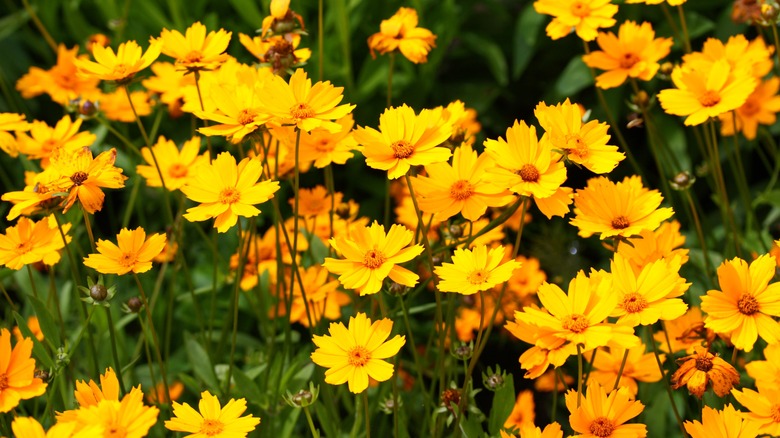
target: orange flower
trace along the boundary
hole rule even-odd
[[[12,270],[20,270],[23,266],[41,262],[50,266],[59,262],[61,256],[59,251],[65,247],[66,243],[62,238],[54,217],[43,218],[36,222],[26,217],[21,217],[15,226],[7,227],[4,234],[0,234],[0,264]],[[67,243],[71,238],[67,234],[70,228],[70,224],[63,224],[62,230],[66,235]]]
[[[148,94],[143,91],[132,91],[129,96],[133,103],[132,108],[124,90],[119,89],[111,93],[101,95],[98,99],[100,110],[108,120],[130,123],[136,121],[136,113],[139,117],[151,114],[152,110]],[[135,112],[133,110],[134,106]]]
[[[51,69],[45,70],[32,66],[29,71],[16,82],[16,88],[26,100],[42,94],[48,94],[54,102],[64,106],[69,104],[71,100],[78,98],[93,100],[99,93],[98,85],[101,80],[91,77],[81,77],[77,74],[77,70],[74,60],[79,59],[84,60],[89,58],[85,55],[78,55],[78,45],[69,50],[64,44],[60,44],[57,49],[57,62]]]
[[[417,64],[427,62],[427,55],[435,45],[436,36],[430,30],[418,27],[418,16],[415,9],[402,7],[390,18],[382,21],[380,25],[380,32],[376,33],[369,37],[368,42],[372,57],[375,57],[374,51],[384,54],[398,50],[409,60]]]
[[[570,414],[569,418],[570,424],[575,433],[579,433],[578,437],[585,438],[628,437],[644,438],[647,434],[647,426],[643,424],[624,424],[629,420],[637,416],[644,410],[644,406],[641,402],[633,399],[626,388],[621,388],[608,392],[598,383],[588,385],[586,394],[580,396],[575,390],[571,390],[566,394],[565,402]]]
[[[18,156],[17,143],[14,137],[10,132],[20,132],[29,130],[30,124],[24,120],[26,115],[10,113],[0,113],[0,149],[12,157]]]
[[[772,126],[776,120],[776,114],[780,109],[780,97],[777,92],[780,88],[780,78],[776,77],[772,77],[760,83],[743,104],[733,112],[727,112],[720,115],[721,127],[721,134],[725,136],[734,135],[735,129],[742,132],[745,137],[749,140],[755,139],[757,134],[758,125]],[[736,123],[734,120],[734,112],[736,112]]]
[[[710,438],[715,437],[742,438],[755,437],[759,435],[760,424],[744,418],[744,414],[736,410],[731,404],[727,404],[722,411],[718,411],[708,406],[704,406],[702,413],[702,422],[696,421],[685,421],[684,426],[685,430],[690,434],[691,438]]]
[[[526,427],[534,427],[535,413],[535,406],[533,394],[533,391],[527,389],[519,392],[511,413],[505,421],[503,427],[509,429],[515,428],[522,429]]]
[[[29,159],[40,159],[42,168],[48,167],[50,157],[61,149],[68,153],[72,153],[81,148],[91,146],[96,139],[96,135],[87,131],[79,132],[82,123],[81,119],[73,120],[66,114],[54,127],[50,127],[44,122],[35,120],[31,123],[29,135],[21,133],[17,136],[19,152],[28,156]]]
[[[725,397],[735,384],[739,384],[740,378],[739,374],[734,367],[719,357],[714,355],[702,347],[697,346],[694,353],[677,360],[680,367],[671,377],[672,388],[677,389],[683,386],[687,386],[689,392],[701,399],[710,381],[714,391],[719,397]]]
[[[605,387],[611,388],[615,386],[618,375],[621,375],[619,386],[627,388],[632,397],[636,397],[638,390],[637,382],[658,382],[663,377],[659,369],[654,353],[646,353],[646,347],[643,343],[629,349],[616,348],[602,349],[596,354],[592,365],[594,369],[590,374],[591,378]],[[665,359],[665,355],[661,354],[658,359],[663,363]],[[627,359],[623,366],[624,355]]]
[[[201,165],[208,163],[207,151],[198,156],[201,145],[201,137],[196,136],[184,142],[180,151],[172,140],[167,140],[164,136],[160,136],[157,143],[152,148],[160,168],[159,173],[149,147],[141,148],[141,153],[147,165],[136,166],[136,172],[145,178],[148,187],[163,187],[159,176],[162,174],[166,189],[170,191],[177,190],[192,179],[196,169]]]
[[[41,379],[34,377],[36,362],[31,356],[33,346],[33,342],[30,338],[26,338],[16,344],[12,350],[11,343],[11,333],[4,328],[0,330],[0,413],[8,413],[17,406],[21,400],[30,399],[44,394],[47,386]]]
[[[62,177],[54,184],[65,189],[68,195],[64,202],[63,212],[67,211],[78,200],[85,211],[92,214],[102,209],[103,202],[105,195],[100,188],[119,188],[124,187],[124,181],[128,178],[122,174],[122,169],[114,166],[116,158],[116,150],[112,148],[93,158],[92,152],[87,146],[71,154],[65,153],[54,154],[51,161],[53,169]]]

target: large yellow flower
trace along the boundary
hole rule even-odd
[[[82,119],[71,120],[70,116],[66,115],[52,127],[41,121],[33,121],[30,126],[29,135],[21,133],[17,136],[18,146],[18,151],[31,159],[40,159],[42,168],[48,167],[49,159],[56,151],[63,150],[67,154],[73,153],[80,148],[92,146],[97,136],[89,131],[79,132],[82,123]]]
[[[509,280],[515,270],[520,268],[521,264],[513,259],[503,263],[505,247],[499,246],[488,250],[485,245],[481,245],[472,250],[457,248],[452,257],[452,263],[445,263],[434,268],[434,273],[441,278],[437,288],[443,292],[457,292],[464,295],[471,295],[479,291],[484,291]]]
[[[204,111],[195,111],[196,115],[201,119],[214,121],[220,124],[198,128],[198,131],[207,136],[224,136],[233,143],[240,143],[245,136],[251,133],[270,120],[270,115],[262,111],[259,106],[260,87],[256,84],[246,85],[240,84],[234,89],[228,89],[216,86],[212,87],[210,95],[214,102],[216,110],[212,112]]]
[[[329,324],[329,335],[320,336],[314,335],[313,342],[318,347],[310,356],[315,364],[328,368],[325,374],[325,382],[335,385],[347,383],[351,393],[361,393],[368,387],[369,377],[380,382],[389,380],[393,375],[394,369],[393,365],[383,360],[395,355],[405,343],[405,336],[397,335],[388,341],[386,340],[392,331],[393,321],[387,318],[373,322],[363,313],[357,313],[356,317],[350,317],[348,328],[340,322]]]
[[[759,435],[760,423],[743,418],[743,414],[735,409],[732,404],[727,404],[721,412],[708,406],[704,406],[702,413],[702,421],[686,421],[684,424],[685,429],[692,438],[711,438],[715,437],[734,438],[751,438]]]
[[[39,378],[34,377],[36,362],[31,356],[33,345],[32,339],[26,338],[15,345],[12,350],[11,343],[11,332],[3,327],[0,332],[0,413],[8,413],[17,406],[21,400],[30,399],[41,395],[45,393],[47,385]]]
[[[739,403],[749,410],[750,412],[746,414],[742,414],[747,422],[755,423],[760,425],[759,434],[764,434],[772,436],[780,436],[780,389],[768,386],[758,386],[758,392],[746,388],[741,391],[732,389],[731,393]]]
[[[53,169],[60,177],[54,184],[68,194],[63,203],[63,213],[67,211],[78,200],[84,210],[89,214],[101,210],[105,196],[100,188],[119,188],[124,187],[124,183],[127,177],[122,174],[122,169],[114,166],[117,154],[114,148],[103,152],[93,158],[92,152],[87,146],[72,153],[65,151],[60,151],[52,156],[51,163]]]
[[[19,438],[88,438],[103,437],[104,431],[102,425],[92,425],[82,429],[78,432],[74,433],[77,423],[66,423],[53,425],[48,431],[44,431],[42,425],[35,419],[31,417],[16,417],[11,424],[11,428],[15,436]]]
[[[63,240],[54,217],[43,218],[36,222],[26,217],[21,217],[15,226],[10,226],[6,229],[4,234],[0,234],[0,264],[14,270],[19,270],[24,266],[40,262],[52,266],[60,261],[60,252],[66,244]],[[66,234],[72,226],[64,223],[62,230],[66,235],[67,243],[72,238]]]
[[[199,412],[186,403],[182,404],[173,401],[173,418],[164,422],[167,430],[190,433],[189,437],[241,438],[245,437],[254,430],[261,420],[253,415],[242,416],[247,407],[246,401],[243,397],[237,400],[231,399],[223,408],[220,404],[219,399],[208,391],[202,391],[199,406]]]
[[[400,107],[387,108],[380,117],[379,130],[369,127],[359,127],[354,133],[354,137],[359,145],[369,167],[388,171],[388,178],[395,179],[405,175],[411,166],[426,165],[447,160],[451,154],[449,149],[438,146],[448,139],[451,133],[451,125],[445,123],[442,117],[441,111],[423,110],[417,116],[412,108],[404,104]]]
[[[375,50],[382,54],[390,53],[398,50],[409,60],[417,64],[427,62],[427,55],[435,45],[436,36],[428,29],[417,27],[418,23],[417,10],[410,8],[402,7],[390,18],[382,21],[380,25],[380,32],[374,34],[369,37],[368,44],[373,58]]]
[[[92,45],[92,53],[96,62],[77,58],[73,60],[80,74],[86,77],[90,77],[124,84],[132,80],[135,74],[149,66],[160,54],[163,44],[161,40],[152,39],[146,52],[134,41],[128,41],[119,45],[116,54],[112,48],[96,44]]]
[[[618,6],[612,4],[610,0],[537,0],[534,4],[534,8],[538,14],[552,15],[553,19],[546,28],[547,35],[554,40],[565,37],[574,30],[583,41],[591,41],[597,37],[597,28],[609,28],[614,25],[616,20],[612,18],[618,11]]]
[[[206,33],[206,26],[199,22],[194,22],[186,31],[184,35],[176,30],[163,29],[160,38],[163,44],[161,50],[163,54],[170,56],[176,60],[176,66],[191,72],[216,69],[230,57],[225,52],[229,44],[232,33],[221,29],[219,31]]]
[[[717,270],[719,283],[721,290],[710,290],[702,299],[701,309],[708,314],[704,325],[718,333],[730,335],[734,347],[747,352],[752,350],[759,335],[770,344],[780,342],[780,325],[773,317],[780,316],[780,283],[769,284],[775,274],[776,261],[774,256],[762,255],[748,265],[744,260],[737,258],[723,262]]]
[[[583,395],[579,395],[574,389],[567,392],[565,399],[566,405],[570,413],[569,419],[572,429],[580,435],[574,435],[583,438],[631,437],[642,438],[647,435],[647,426],[643,424],[624,424],[629,420],[639,415],[644,409],[644,405],[637,400],[633,400],[627,388],[621,388],[608,392],[596,382],[587,386],[587,392]],[[581,398],[581,404],[577,403]]]
[[[193,178],[194,170],[200,166],[208,163],[207,151],[198,156],[201,145],[200,137],[196,136],[185,142],[180,151],[173,142],[160,135],[157,144],[151,146],[160,168],[159,173],[149,148],[145,147],[141,149],[141,154],[148,165],[138,165],[136,169],[137,173],[145,178],[148,186],[153,187],[161,187],[160,173],[162,174],[166,189],[170,191],[177,190]]]
[[[96,437],[111,438],[115,437],[134,438],[141,438],[147,435],[150,428],[156,424],[159,412],[159,408],[143,405],[143,399],[144,395],[139,386],[134,388],[119,401],[115,400],[104,399],[93,405],[82,406],[78,409],[70,411],[66,417],[59,419],[58,424],[76,423],[76,432],[97,425],[102,426],[105,434]]]
[[[229,152],[223,152],[210,164],[199,167],[195,178],[181,188],[182,192],[190,199],[201,204],[188,209],[184,217],[190,221],[203,221],[212,218],[216,218],[214,226],[220,232],[225,232],[236,224],[238,216],[251,217],[258,215],[261,211],[253,206],[268,201],[279,188],[279,183],[275,181],[258,181],[262,174],[262,165],[258,159],[246,158],[236,165],[236,160]]]
[[[746,364],[745,368],[749,376],[755,380],[756,384],[759,388],[765,386],[772,388],[780,387],[780,344],[769,344],[763,351],[764,360],[753,360]]]
[[[777,92],[780,88],[780,78],[776,77],[772,77],[759,84],[742,105],[733,112],[727,112],[720,115],[721,127],[721,134],[725,136],[735,135],[735,123],[736,125],[736,130],[741,131],[747,140],[752,140],[756,138],[758,127],[759,124],[769,126],[773,125],[777,119],[776,114],[780,109],[780,97]],[[736,124],[734,120],[734,113],[736,113]]]
[[[96,245],[98,254],[90,254],[84,258],[84,265],[92,268],[103,274],[112,274],[123,275],[130,272],[137,273],[146,272],[152,268],[152,259],[159,254],[165,247],[167,239],[165,235],[160,233],[147,236],[143,228],[139,227],[134,230],[123,228],[117,236],[117,244],[100,238]]]

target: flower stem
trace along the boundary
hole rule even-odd
[[[578,409],[581,405],[581,401],[583,382],[583,360],[581,348],[581,344],[577,344],[576,346],[578,358],[578,370],[577,393],[577,405]]]
[[[307,317],[310,328],[314,329],[314,325],[305,290],[302,280],[296,256],[297,255],[299,228],[299,204],[300,198],[299,194],[300,186],[300,169],[299,164],[301,129],[296,127],[296,139],[294,155],[294,167],[293,190],[294,196],[293,215],[294,219],[293,226],[293,236],[291,252],[292,266],[290,288],[290,306],[294,298],[294,290],[295,282],[293,276],[297,276],[299,280],[299,286]],[[287,309],[289,315],[291,309]]]
[[[88,214],[83,207],[81,209],[85,225],[86,230],[90,241],[92,251],[96,253],[96,246],[90,220]]]
[[[104,307],[107,317],[110,339],[112,349],[112,353],[114,365],[117,375],[122,394],[127,394],[122,374],[122,367],[119,358],[118,353],[116,336],[115,331],[115,327],[113,321],[110,307]]]
[[[37,286],[36,286],[32,271],[32,268],[30,264],[26,264],[26,270],[27,270],[31,288],[33,293],[34,298],[39,298],[37,290]]]
[[[195,71],[194,74],[196,88],[200,105],[201,111],[205,111],[205,108],[202,95],[201,89],[199,85],[199,81],[200,77],[199,71]],[[206,136],[207,145],[209,160],[213,156],[211,140],[211,136]],[[209,121],[203,118],[204,127],[209,127]]]
[[[366,438],[370,438],[370,413],[368,395],[368,391],[364,389],[363,394],[363,398],[365,410],[365,418],[366,434]]]
[[[418,355],[411,325],[409,321],[408,310],[403,297],[399,297],[399,300],[404,320],[407,330],[409,338],[409,343],[406,344],[410,346],[417,373],[417,379],[421,387],[423,394],[429,395],[424,386],[423,374],[423,366]]]
[[[677,6],[679,18],[683,36],[683,41],[686,53],[691,53],[692,49],[684,11],[682,4]]]
[[[153,324],[150,306],[143,287],[137,274],[133,272],[133,275],[140,293],[145,310],[150,332],[152,337],[152,340],[160,370],[165,391],[166,401],[171,401],[165,366],[159,347],[159,341]]]
[[[23,5],[30,18],[38,29],[41,34],[49,47],[56,53],[58,50],[57,44],[48,31],[45,26],[37,15],[35,11],[31,6],[28,0],[22,0]]]
[[[613,390],[617,390],[619,388],[619,384],[626,365],[629,352],[629,349],[625,349],[624,355],[619,369],[618,372]]]
[[[324,70],[324,26],[324,16],[323,18],[324,11],[323,4],[323,0],[318,0],[318,49],[319,53],[318,60],[318,80],[321,81],[323,80]]]
[[[233,307],[233,321],[231,345],[231,349],[229,357],[229,365],[226,380],[226,386],[223,394],[227,396],[230,392],[230,384],[232,377],[232,372],[234,365],[235,350],[236,346],[238,318],[239,302],[240,285],[245,263],[244,239],[242,232],[241,220],[237,220],[238,248],[238,262],[232,307]],[[249,249],[249,239],[246,240],[247,254]],[[251,239],[251,233],[246,233]]]
[[[687,205],[691,213],[701,248],[705,266],[705,273],[709,279],[713,268],[710,266],[710,260],[707,249],[706,239],[704,235],[699,215],[690,193],[689,189],[684,190],[684,195],[687,200]]]
[[[669,381],[666,377],[665,371],[662,364],[653,335],[651,326],[647,326],[648,338],[648,342],[652,345],[653,351],[660,373],[665,384],[666,390],[674,413],[679,426],[684,436],[686,435],[683,421],[679,413],[673,396],[673,392]],[[671,355],[671,347],[669,351]]]
[[[307,406],[303,406],[303,410],[307,419],[307,422],[309,426],[313,438],[319,438],[320,436],[319,432],[317,430],[314,425],[312,417],[308,407]]]
[[[392,51],[389,55],[388,79],[387,94],[387,108],[390,108],[392,105],[393,76],[394,71],[395,55]]]

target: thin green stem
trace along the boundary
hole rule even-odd
[[[224,393],[227,396],[230,392],[230,384],[232,377],[232,372],[234,365],[234,361],[237,337],[240,284],[243,272],[245,262],[244,239],[242,232],[241,220],[237,220],[238,248],[238,262],[232,307],[233,307],[233,321],[231,345],[231,349],[229,359],[229,364]],[[250,240],[246,239],[246,244],[248,248]],[[247,232],[247,236],[251,239],[251,233]]]
[[[322,81],[324,76],[324,54],[325,56],[324,47],[324,16],[323,0],[318,0],[318,48],[319,52],[318,61],[318,73],[319,81]]]
[[[153,323],[150,306],[142,284],[137,274],[133,273],[135,281],[141,295],[143,306],[144,306],[148,323],[156,356],[159,366],[165,392],[165,401],[171,401],[169,387],[167,380],[165,364],[163,360],[159,346],[159,340]]]
[[[96,253],[96,246],[90,220],[88,214],[82,206],[81,209],[87,234],[90,241],[92,251]]]
[[[310,412],[308,407],[307,406],[303,406],[302,408],[307,419],[307,422],[309,426],[313,438],[318,438],[321,436],[320,435],[313,422],[313,420]]]
[[[48,31],[43,23],[38,16],[34,9],[30,5],[28,0],[22,0],[23,5],[30,18],[38,29],[41,34],[49,47],[56,53],[58,50],[58,46],[56,42]]]
[[[33,276],[31,264],[27,264],[26,267],[27,273],[28,271],[28,276],[33,294],[34,298],[39,298],[37,290],[37,287]]]
[[[683,191],[687,201],[687,205],[690,211],[694,221],[694,224],[701,248],[705,266],[706,275],[709,278],[712,272],[707,247],[706,240],[699,215],[690,192],[690,188]]]
[[[370,411],[368,395],[368,391],[364,390],[363,393],[363,398],[365,410],[364,409],[365,415],[366,438],[370,438],[370,430],[371,432],[370,423]]]
[[[576,346],[578,358],[578,370],[577,393],[577,407],[579,408],[581,405],[582,392],[583,382],[583,364],[582,349],[581,344],[577,344]]]
[[[669,379],[666,378],[666,374],[662,364],[658,350],[654,340],[651,326],[647,326],[648,337],[648,341],[652,346],[653,351],[661,376],[666,388],[666,391],[678,424],[684,436],[686,435],[683,421],[678,411],[673,395],[673,393]],[[671,355],[671,345],[669,351]]]
[[[195,71],[194,74],[196,88],[201,109],[201,111],[205,111],[205,108],[202,95],[201,89],[199,85],[199,81],[200,77],[199,71]],[[207,135],[206,137],[209,160],[213,156],[211,140],[211,137]],[[204,127],[208,127],[209,123],[207,119],[203,119]]]
[[[301,128],[296,128],[296,139],[294,155],[294,165],[293,188],[294,197],[293,214],[294,219],[293,226],[293,241],[291,250],[292,270],[290,289],[290,304],[293,300],[295,283],[293,276],[296,274],[300,281],[301,275],[299,269],[296,256],[297,254],[299,230],[299,204],[300,198],[299,194],[300,186],[300,168],[299,164],[301,132]],[[306,312],[308,322],[311,329],[315,328],[303,282],[299,281],[299,287]],[[290,309],[288,309],[288,316]]]
[[[119,358],[115,330],[115,326],[113,321],[110,307],[104,307],[107,318],[108,325],[114,365],[117,375],[122,394],[126,394],[127,393],[122,373],[122,366]]]
[[[423,378],[424,374],[424,369],[417,352],[417,349],[413,334],[413,330],[409,321],[408,310],[403,297],[399,297],[399,301],[401,308],[409,339],[408,345],[413,357],[417,374],[417,379],[424,394],[428,395],[427,390],[426,392]]]
[[[17,311],[16,305],[15,305],[4,286],[3,285],[1,280],[0,283],[0,291],[8,302],[10,307],[12,311]]]
[[[619,384],[627,362],[629,351],[629,349],[625,349],[624,355],[619,369],[618,372],[613,390],[617,390],[619,388]]]
[[[677,6],[677,8],[681,26],[683,37],[683,41],[686,53],[691,53],[692,49],[684,11],[682,4]]]
[[[126,146],[137,155],[140,157],[143,157],[139,149],[125,136],[112,126],[110,122],[102,117],[96,117],[96,118],[100,124],[107,128],[109,132],[110,132]]]
[[[387,108],[390,108],[392,105],[393,78],[394,70],[395,58],[395,54],[391,52],[389,55],[388,79],[387,92]]]

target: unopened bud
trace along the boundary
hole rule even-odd
[[[141,299],[138,297],[132,297],[126,302],[127,310],[128,308],[131,313],[139,313],[143,307],[143,303]]]
[[[108,290],[104,285],[100,284],[93,284],[89,290],[89,294],[92,299],[97,302],[102,302],[107,298],[108,294]]]

